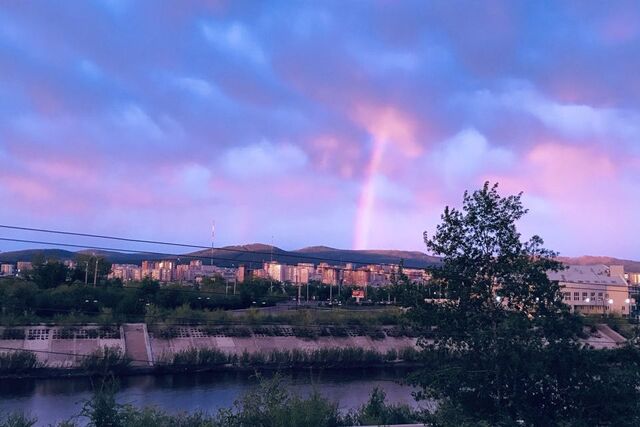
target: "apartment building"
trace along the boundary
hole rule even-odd
[[[624,315],[629,315],[632,302],[629,293],[629,287],[624,275],[624,268],[620,266],[590,265],[591,266],[570,265],[567,269],[559,272],[549,272],[550,280],[558,281],[563,293],[565,303],[570,306],[572,311],[588,314],[603,314],[608,313]]]

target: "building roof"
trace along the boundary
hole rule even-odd
[[[615,286],[627,286],[625,279],[621,276],[617,275],[609,276],[609,267],[602,265],[568,265],[566,270],[564,270],[557,272],[549,272],[548,275],[551,280],[568,283],[593,284]]]

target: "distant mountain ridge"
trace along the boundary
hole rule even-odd
[[[117,252],[84,250],[75,252],[57,249],[34,249],[0,253],[0,262],[7,262],[30,261],[38,254],[42,254],[45,258],[65,260],[72,259],[79,253],[93,253],[103,256],[113,263],[121,263],[140,264],[144,260],[151,260],[168,259],[186,261],[198,259],[206,263],[213,261],[214,265],[225,266],[236,266],[244,264],[250,267],[257,267],[271,260],[289,264],[326,262],[330,264],[344,264],[351,263],[357,266],[367,264],[397,264],[402,260],[407,268],[423,268],[439,263],[439,258],[415,251],[379,250],[345,250],[321,246],[310,247],[291,251],[287,251],[277,247],[258,243],[239,245],[212,249],[206,249],[179,255],[171,255],[136,253],[125,253]]]
[[[180,255],[167,255],[151,253],[127,253],[95,250],[83,250],[75,252],[59,249],[33,249],[0,253],[0,262],[14,263],[20,261],[31,261],[36,254],[41,254],[46,258],[65,260],[72,259],[79,253],[94,253],[103,256],[113,263],[126,264],[141,264],[143,260],[152,260],[169,259],[184,262],[195,259],[199,259],[208,264],[213,260],[214,265],[225,266],[236,266],[243,264],[252,267],[258,267],[271,260],[289,264],[326,262],[330,264],[341,264],[352,263],[356,266],[367,264],[397,264],[402,260],[406,268],[422,268],[437,265],[441,259],[418,251],[386,250],[350,250],[333,248],[325,246],[312,246],[290,251],[266,244],[254,243],[245,245],[237,245],[197,251]],[[583,256],[579,257],[559,257],[559,260],[567,264],[588,265],[592,264],[623,265],[626,271],[640,273],[640,261],[627,260],[603,256]]]
[[[629,272],[640,273],[640,261],[636,261],[604,256],[589,256],[573,257],[559,257],[559,260],[566,264],[581,265],[594,265],[598,264],[611,265],[624,265],[625,271]]]

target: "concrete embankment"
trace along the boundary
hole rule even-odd
[[[413,362],[408,358],[403,358],[400,353],[407,349],[417,349],[416,337],[399,336],[390,329],[380,328],[376,334],[369,335],[360,328],[343,328],[340,337],[328,334],[306,337],[296,336],[296,327],[280,325],[272,328],[256,327],[219,327],[177,326],[162,330],[149,331],[146,324],[138,323],[115,326],[84,326],[80,327],[38,326],[0,328],[0,355],[23,351],[33,352],[42,368],[38,370],[38,376],[61,375],[80,375],[88,373],[82,364],[105,348],[116,349],[118,354],[125,355],[130,362],[126,368],[126,373],[150,372],[159,367],[166,369],[173,364],[175,356],[193,350],[213,350],[229,357],[227,362],[218,360],[213,364],[202,363],[186,366],[186,370],[219,369],[245,369],[254,366],[251,361],[246,364],[238,363],[239,358],[253,355],[300,351],[316,356],[324,350],[358,349],[379,355],[386,355],[393,351],[397,351],[398,356],[361,359],[365,365]],[[605,325],[597,325],[596,329],[584,342],[597,349],[614,348],[624,343],[626,339]],[[10,365],[5,364],[4,370],[0,370],[0,376],[14,375]],[[261,368],[268,369],[278,365],[261,362],[258,357],[257,362]],[[317,366],[314,359],[308,359],[305,366]],[[27,375],[32,374],[35,369],[27,369]],[[296,361],[300,367],[298,353]]]
[[[38,326],[11,328],[11,333],[5,333],[0,327],[0,337],[12,336],[12,339],[0,339],[0,353],[21,350],[31,351],[35,353],[39,361],[49,368],[73,368],[79,366],[82,360],[106,347],[117,349],[131,360],[131,366],[135,369],[144,370],[172,359],[175,354],[192,349],[209,349],[218,350],[231,355],[262,353],[268,354],[276,350],[281,351],[301,350],[311,352],[323,349],[359,348],[385,354],[391,350],[399,351],[406,348],[416,348],[416,338],[386,336],[373,338],[364,334],[358,335],[357,330],[350,330],[348,334],[340,337],[326,336],[303,338],[294,336],[291,326],[281,326],[277,328],[284,336],[269,336],[264,334],[251,332],[248,336],[232,336],[219,331],[193,326],[181,326],[172,328],[171,337],[162,337],[148,331],[146,324],[124,324],[117,327],[84,326],[80,327]]]

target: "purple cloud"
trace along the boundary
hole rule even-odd
[[[463,190],[479,187],[485,179],[499,180],[509,193],[523,190],[531,212],[522,229],[544,235],[552,246],[567,255],[594,254],[640,257],[631,236],[640,232],[635,216],[640,178],[640,83],[634,77],[640,64],[638,9],[634,3],[569,2],[559,3],[492,1],[479,5],[472,2],[345,2],[260,4],[222,1],[154,2],[75,2],[30,4],[9,1],[0,12],[0,199],[0,222],[207,244],[210,222],[216,218],[220,245],[261,241],[289,248],[317,244],[345,247],[423,249],[420,232],[433,229],[445,204],[459,204]]]

